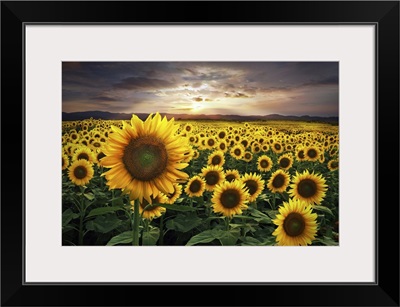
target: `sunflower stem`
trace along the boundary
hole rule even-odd
[[[85,187],[80,186],[81,196],[81,200],[79,201],[80,207],[80,214],[79,233],[79,245],[83,245],[83,239],[84,235],[83,230],[83,225],[85,213],[85,209],[84,200],[85,202],[83,195],[84,195]]]
[[[159,223],[160,230],[159,245],[163,245],[164,243],[164,230],[163,232],[164,224],[164,214],[162,214],[160,218],[160,225]]]
[[[225,223],[226,231],[229,231],[229,228],[230,218],[228,217],[225,218]]]
[[[273,196],[273,201],[272,205],[273,203],[273,208],[271,209],[276,210],[276,193],[274,193]]]
[[[139,202],[136,198],[136,200],[134,200],[134,208],[133,225],[132,229],[133,233],[133,238],[132,245],[137,246],[139,246],[139,225],[140,221],[139,208]]]
[[[85,212],[84,207],[84,201],[83,199],[80,203],[80,215],[79,232],[79,245],[83,245],[83,235],[84,237],[83,230],[83,224]]]

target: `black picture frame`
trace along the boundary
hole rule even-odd
[[[182,306],[209,306],[213,305],[240,306],[399,306],[399,186],[398,182],[399,158],[399,1],[181,1],[1,1],[1,193],[1,306]],[[236,24],[274,23],[281,24],[372,24],[376,26],[376,129],[374,137],[376,142],[376,237],[377,241],[376,260],[376,284],[343,283],[339,284],[272,284],[246,283],[220,284],[216,283],[198,284],[110,284],[28,285],[24,283],[23,269],[24,263],[24,243],[23,239],[24,219],[24,146],[25,142],[24,125],[24,24],[33,23],[83,23],[93,24],[110,23],[144,23],[187,24],[191,23]],[[358,228],[363,221],[354,221]]]

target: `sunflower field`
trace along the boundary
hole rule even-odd
[[[284,245],[301,246],[319,245],[332,246],[339,244],[339,147],[338,126],[328,123],[289,121],[265,121],[243,122],[206,120],[200,121],[186,121],[170,119],[157,113],[142,120],[133,113],[131,120],[109,120],[91,119],[62,122],[62,245],[159,245],[180,246],[206,245],[221,246],[280,246]]]

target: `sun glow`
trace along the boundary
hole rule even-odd
[[[195,102],[197,103],[193,103],[192,108],[193,111],[198,111],[204,109],[204,105],[201,103]]]

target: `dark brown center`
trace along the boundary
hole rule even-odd
[[[305,222],[303,217],[301,214],[294,212],[290,212],[284,221],[283,226],[285,233],[289,236],[294,237],[298,236],[302,234],[305,228]]]
[[[88,154],[83,152],[84,153],[80,153],[77,157],[78,160],[81,159],[89,160],[89,158]]]
[[[307,155],[311,158],[315,158],[317,155],[317,151],[314,149],[310,149],[309,151],[308,149]]]
[[[77,179],[81,179],[85,178],[87,174],[87,170],[86,167],[79,165],[81,166],[77,166],[74,170],[74,175]]]
[[[220,156],[219,155],[215,155],[217,156],[212,157],[211,163],[214,165],[218,165],[220,164],[222,160]]]
[[[205,176],[206,183],[211,186],[216,185],[220,179],[219,174],[217,171],[209,171]]]
[[[258,189],[258,185],[256,181],[251,179],[245,182],[245,185],[248,189],[249,194],[251,195],[255,194]]]
[[[272,186],[275,188],[280,188],[284,185],[285,181],[285,176],[281,174],[277,174],[274,178],[272,182]]]
[[[201,182],[199,180],[195,180],[190,184],[189,188],[190,192],[195,193],[199,192],[201,188]]]
[[[167,166],[168,162],[168,155],[164,144],[157,138],[149,136],[146,136],[131,140],[125,149],[122,160],[128,172],[135,178],[142,181],[149,181],[157,177],[163,173]]]
[[[302,197],[307,198],[311,197],[315,195],[317,191],[317,186],[316,184],[313,180],[309,179],[302,179],[298,184],[297,191]]]
[[[226,208],[233,208],[239,205],[240,201],[240,195],[238,191],[234,189],[228,189],[223,192],[222,193],[220,197],[221,204]]]
[[[269,164],[268,160],[261,160],[260,163],[261,168],[268,168]]]
[[[282,168],[287,168],[290,164],[290,160],[288,158],[284,157],[285,158],[280,159],[280,162],[279,163]]]

